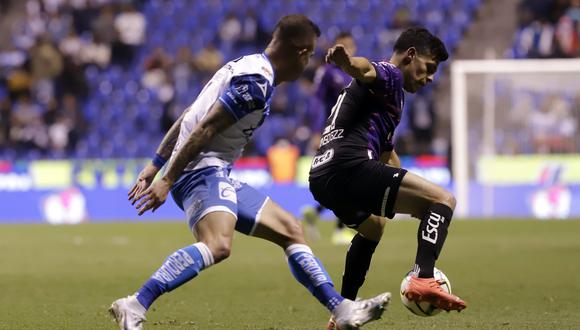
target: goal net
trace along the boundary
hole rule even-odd
[[[453,181],[458,203],[456,214],[463,217],[532,217],[550,219],[563,219],[580,216],[580,59],[560,60],[462,60],[453,62],[451,71],[452,127],[451,156]]]

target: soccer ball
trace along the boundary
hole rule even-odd
[[[414,314],[425,317],[433,316],[441,312],[443,310],[437,308],[428,302],[418,302],[411,301],[405,297],[404,293],[406,289],[412,272],[408,272],[401,284],[400,295],[403,305],[410,311]],[[440,270],[434,267],[434,278],[438,280],[441,284],[441,288],[447,292],[451,294],[451,285],[449,280],[445,274]]]

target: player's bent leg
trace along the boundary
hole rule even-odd
[[[312,251],[305,243],[300,224],[292,215],[270,199],[268,199],[262,209],[258,223],[254,231],[253,236],[265,239],[274,243],[283,248],[286,254],[291,272],[298,281],[304,286],[326,307],[331,311],[335,309],[344,299],[334,289],[333,284],[330,278],[319,259],[314,256]]]
[[[285,249],[294,244],[305,244],[305,241],[301,226],[299,222],[294,216],[270,199],[268,199],[263,206],[255,229],[252,235],[269,241],[274,243]]]
[[[418,245],[414,270],[415,274],[405,294],[409,300],[420,301],[426,300],[443,309],[450,310],[461,310],[466,308],[466,303],[458,297],[442,290],[438,283],[433,277],[433,271],[435,263],[439,256],[447,236],[448,230],[456,203],[454,196],[445,189],[426,180],[412,173],[407,173],[401,183],[394,206],[394,212],[410,214],[420,219],[420,223],[417,234]]]
[[[454,210],[456,204],[456,200],[452,193],[441,187],[410,172],[407,172],[400,185],[394,207],[395,213],[410,214],[417,218],[421,218],[428,210],[430,206],[437,203],[445,205]]]
[[[119,325],[121,329],[142,329],[142,324],[145,320],[145,313],[156,299],[165,293],[172,291],[195,277],[204,269],[229,257],[236,219],[231,213],[218,211],[206,214],[195,225],[193,231],[199,242],[180,249],[169,255],[163,264],[140,289],[135,295],[119,299],[114,302],[109,310]]]
[[[364,221],[358,226],[357,231],[362,236],[367,239],[375,242],[379,242],[382,237],[387,220],[386,218],[374,215],[370,215],[369,218]]]
[[[359,290],[364,283],[369,268],[371,263],[372,257],[382,236],[386,220],[385,218],[372,215],[360,224],[357,229],[358,232],[352,240],[346,255],[345,266],[342,279],[341,296],[355,301]]]
[[[253,235],[270,241],[282,247],[285,251],[290,269],[296,280],[308,289],[333,315],[339,328],[349,329],[359,327],[368,322],[380,318],[391,297],[390,293],[385,293],[374,298],[355,302],[344,298],[335,290],[331,279],[319,259],[314,256],[312,250],[305,244],[300,224],[293,216],[271,200],[267,200],[261,211],[259,220]]]

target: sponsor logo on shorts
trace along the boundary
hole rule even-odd
[[[436,244],[438,236],[438,229],[439,225],[445,221],[445,218],[437,213],[431,212],[428,220],[426,229],[422,231],[422,239],[433,244]]]
[[[219,195],[220,199],[230,201],[234,203],[236,202],[236,194],[235,190],[229,183],[225,182],[219,182],[218,187]]]
[[[334,149],[330,149],[326,151],[321,155],[314,157],[312,163],[311,168],[316,168],[328,162],[333,159],[334,153]]]

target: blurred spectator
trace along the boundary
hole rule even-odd
[[[59,90],[59,96],[66,94],[72,94],[79,98],[83,99],[89,94],[89,89],[86,78],[84,74],[83,68],[80,64],[75,62],[72,58],[68,57],[64,57],[63,62],[63,70],[58,80]]]
[[[174,90],[168,73],[171,63],[171,59],[167,53],[161,47],[157,47],[149,57],[145,59],[145,72],[142,77],[141,82],[143,86],[154,92],[162,103],[166,103],[170,102],[174,94]]]
[[[34,149],[45,150],[48,145],[48,137],[42,116],[42,110],[40,106],[33,103],[28,95],[24,94],[19,97],[12,111],[10,123],[10,139],[17,150],[22,151],[29,149]]]
[[[39,36],[40,36],[46,32],[46,24],[40,14],[40,9],[37,2],[29,1],[27,4],[27,10],[25,18],[14,22],[12,28],[11,34],[12,36],[12,43],[19,49],[27,50],[34,46]]]
[[[11,104],[9,99],[6,94],[5,96],[0,96],[0,149],[5,147],[9,141],[9,137],[11,110]]]
[[[106,44],[111,45],[117,40],[118,36],[117,30],[115,27],[115,19],[114,8],[110,5],[106,5],[101,8],[99,16],[93,21],[92,26],[92,30],[94,38],[101,41]]]
[[[133,62],[137,48],[144,43],[145,39],[146,23],[144,15],[136,10],[131,4],[125,4],[122,11],[115,19],[114,24],[119,36],[118,41],[113,49],[113,60],[118,63],[126,67]]]
[[[537,20],[522,29],[516,37],[516,41],[514,51],[516,57],[539,58],[544,58],[553,56],[555,54],[554,33],[554,26],[545,20]]]
[[[298,148],[290,143],[287,139],[282,139],[277,140],[267,151],[267,157],[273,180],[277,183],[289,183],[293,182],[296,175],[296,167],[300,152]]]
[[[182,46],[178,51],[173,64],[172,72],[172,76],[175,86],[176,91],[178,95],[182,95],[186,94],[190,87],[189,84],[193,68],[193,55],[188,47]]]
[[[576,57],[580,56],[580,12],[580,0],[525,0],[520,3],[518,10],[518,20],[519,28],[516,33],[512,52],[512,56],[516,58],[540,58],[563,57]]]
[[[75,29],[78,34],[82,35],[86,32],[91,32],[91,23],[96,16],[97,12],[92,1],[84,0],[74,0],[72,1],[68,1],[68,5],[70,5],[70,10],[72,11],[73,23]]]
[[[573,140],[576,130],[575,123],[575,119],[571,117],[570,107],[565,100],[555,94],[545,98],[540,107],[539,111],[535,111],[531,116],[530,127],[532,133],[535,153],[549,153],[572,152],[571,147],[573,147]]]
[[[573,99],[573,103],[571,111],[571,116],[574,120],[575,118],[575,136],[573,137],[574,149],[575,153],[580,153],[580,91],[578,91],[574,97]]]
[[[195,56],[194,61],[194,65],[197,70],[202,73],[209,74],[213,75],[223,64],[223,56],[221,52],[216,48],[214,44],[209,43]]]
[[[68,33],[71,29],[72,23],[72,17],[69,15],[63,14],[59,11],[54,11],[46,14],[46,25],[47,29],[46,31],[51,38],[53,40],[57,41],[63,39]]]
[[[416,154],[429,154],[432,149],[431,145],[434,137],[435,121],[435,115],[434,102],[429,101],[429,91],[424,89],[414,95],[412,101],[408,105],[407,110],[407,114],[412,135],[414,146],[410,149]]]
[[[111,60],[111,48],[109,44],[105,43],[96,36],[88,42],[84,44],[80,51],[80,59],[81,63],[86,64],[94,64],[102,68],[106,68],[109,64]]]
[[[66,119],[66,118],[59,113],[57,101],[54,99],[52,99],[47,106],[47,109],[43,116],[44,122],[47,128],[48,137],[49,141],[49,146],[52,150],[61,152],[64,151],[68,143],[68,136],[71,125]]]
[[[77,63],[80,63],[80,53],[83,46],[83,42],[78,36],[75,30],[71,29],[68,34],[60,41],[59,45],[59,49],[62,54],[69,57]]]
[[[63,60],[61,54],[49,40],[46,35],[42,35],[39,39],[36,45],[30,50],[31,68],[32,80],[34,85],[33,89],[38,100],[46,104],[55,94],[54,88],[54,79],[61,74],[63,67]]]
[[[407,28],[415,24],[411,19],[409,9],[405,7],[402,7],[396,10],[392,23],[388,26],[382,29],[379,35],[379,41],[381,49],[387,50],[391,49],[399,35]]]
[[[27,54],[24,51],[14,48],[12,44],[8,43],[5,49],[0,51],[0,75],[4,76],[11,70],[23,66],[27,58]]]
[[[225,19],[220,28],[219,32],[219,36],[222,43],[221,45],[226,51],[230,51],[234,45],[239,40],[241,35],[242,25],[238,18],[232,13],[228,13]]]
[[[246,14],[241,22],[241,32],[239,36],[238,44],[237,46],[241,48],[248,47],[255,49],[260,48],[265,46],[268,40],[269,36],[268,32],[266,32],[253,9],[247,9]],[[233,29],[233,25],[231,28]]]
[[[563,56],[568,57],[580,57],[580,0],[572,0],[569,8],[564,15],[560,18],[556,27],[556,38]]]
[[[6,81],[7,81],[7,87],[10,98],[10,100],[14,102],[21,95],[26,94],[26,95],[30,94],[32,83],[32,79],[25,65],[22,66],[13,70],[8,73]]]

